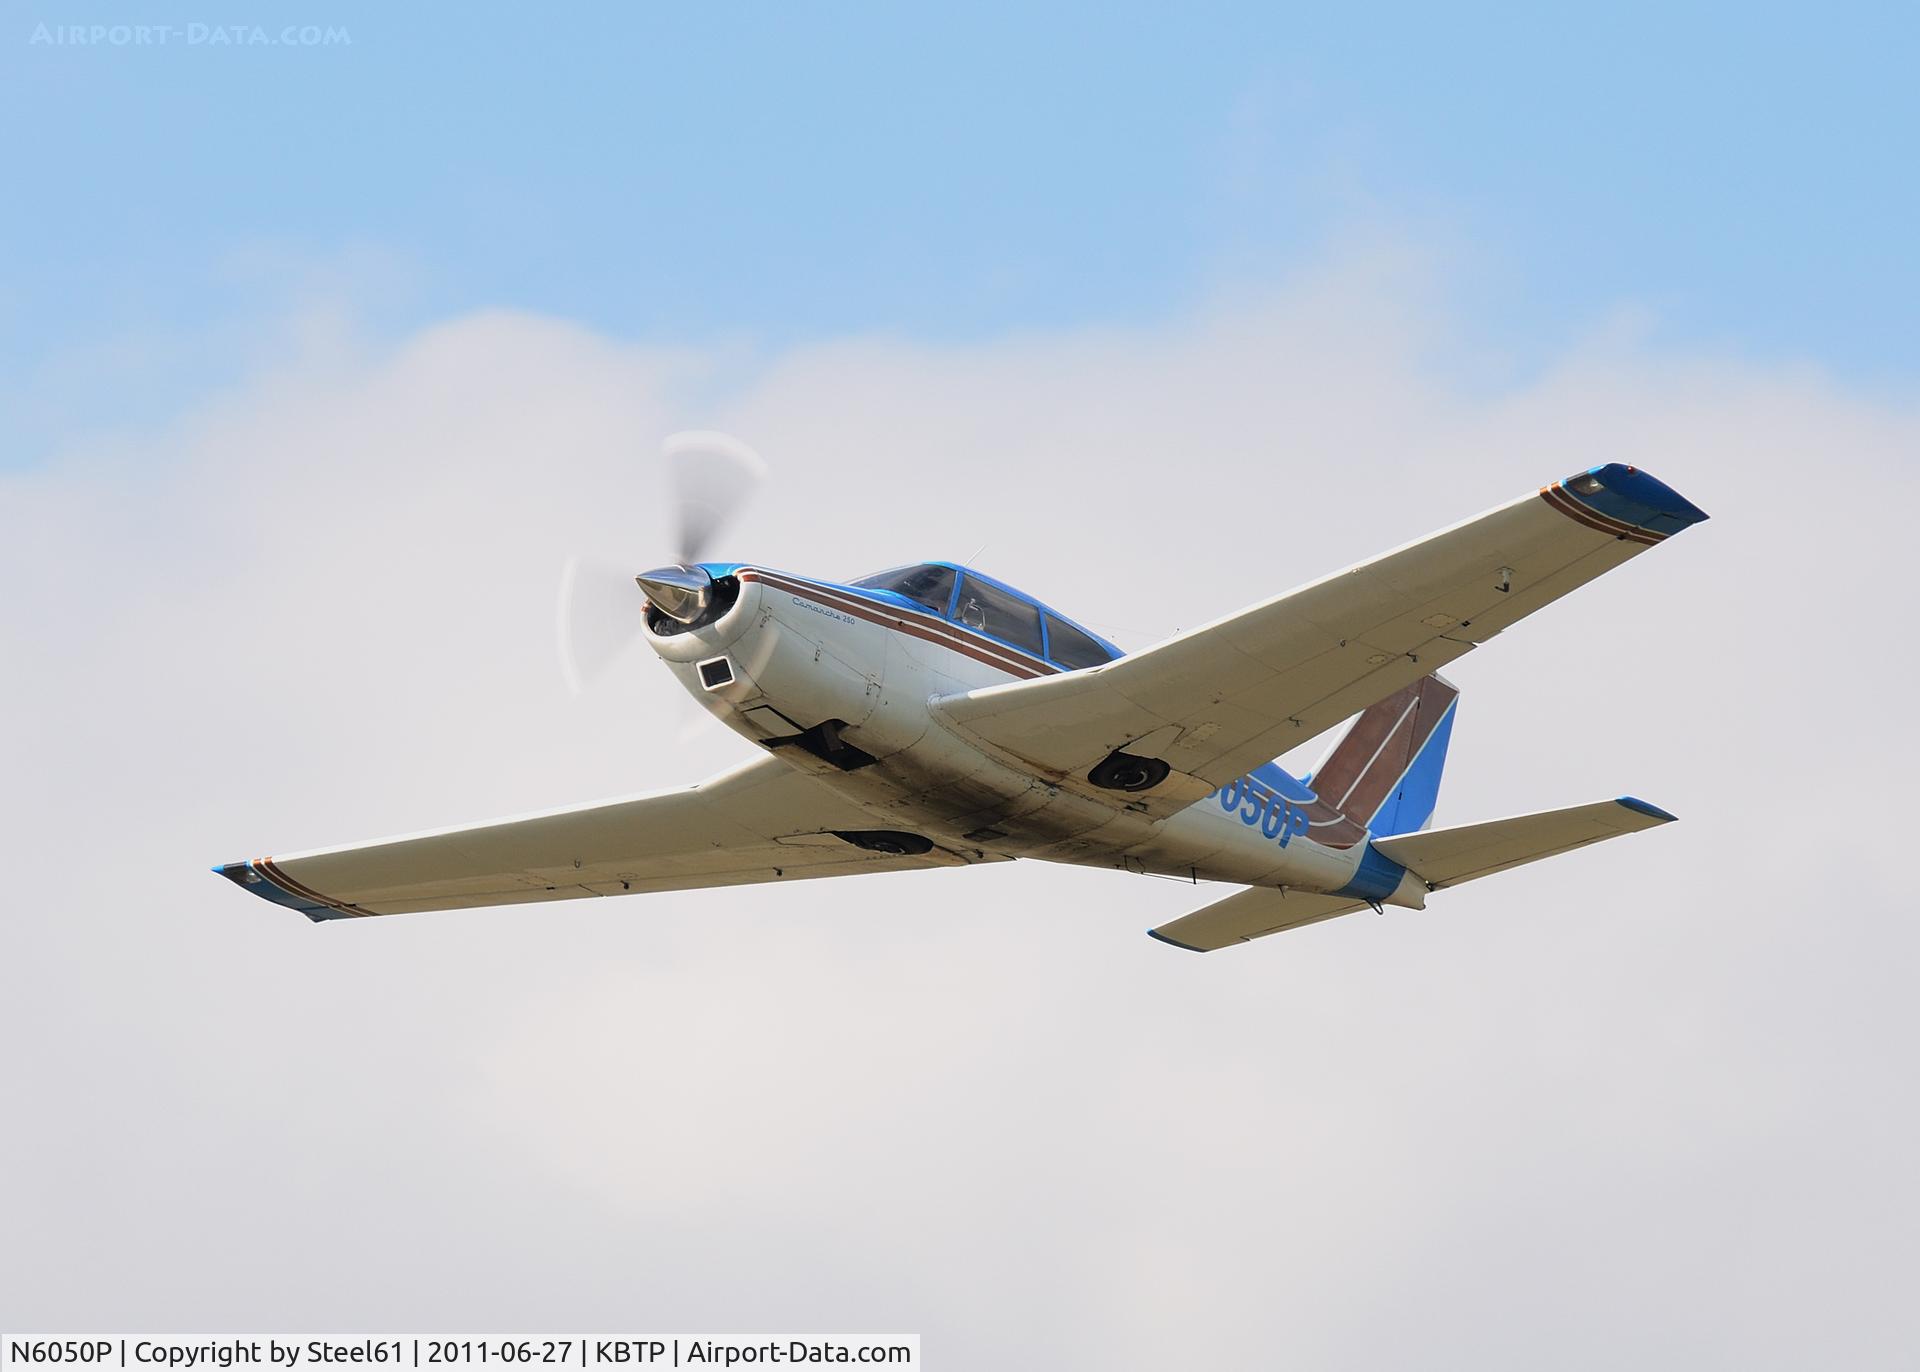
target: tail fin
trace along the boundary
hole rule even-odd
[[[1359,833],[1370,830],[1376,838],[1415,832],[1427,826],[1435,809],[1459,690],[1433,673],[1361,712],[1309,781],[1319,800],[1308,812],[1315,839],[1358,842]]]

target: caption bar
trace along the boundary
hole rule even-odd
[[[39,1338],[0,1336],[0,1372],[73,1367],[131,1372],[210,1372],[253,1367],[305,1372],[353,1368],[384,1372],[400,1369],[552,1367],[580,1369],[794,1367],[823,1366],[921,1368],[919,1336],[843,1339],[815,1337],[755,1338],[666,1335],[637,1338],[500,1339],[346,1338],[319,1339]]]

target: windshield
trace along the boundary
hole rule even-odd
[[[884,571],[850,582],[851,586],[894,592],[939,614],[945,614],[951,599],[956,574],[952,568],[928,563]]]

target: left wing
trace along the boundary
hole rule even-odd
[[[1104,666],[1033,680],[992,686],[935,700],[934,712],[956,731],[1072,789],[1114,801],[1117,792],[1098,788],[1087,773],[1117,751],[1167,764],[1167,780],[1119,799],[1153,817],[1171,813],[1426,676],[1528,615],[1707,516],[1664,484],[1632,467],[1615,464],[1580,473],[1462,523]]]
[[[981,850],[941,848],[917,836],[876,830],[874,818],[774,756],[763,756],[691,788],[376,842],[227,864],[213,870],[267,899],[319,920],[485,906],[969,864],[999,859]]]

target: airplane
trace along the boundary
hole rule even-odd
[[[1651,474],[1616,462],[1576,473],[1441,531],[1131,654],[1018,589],[964,564],[934,560],[837,583],[745,562],[699,560],[698,549],[727,514],[710,490],[685,504],[682,560],[627,580],[630,623],[700,706],[756,747],[751,759],[696,785],[461,828],[219,865],[212,870],[263,898],[319,921],[1035,859],[1243,888],[1147,932],[1174,948],[1209,952],[1364,909],[1424,908],[1429,894],[1676,818],[1633,796],[1455,827],[1431,828],[1459,694],[1439,671],[1525,617],[1708,516]],[[1274,759],[1348,721],[1318,766],[1296,778]]]

